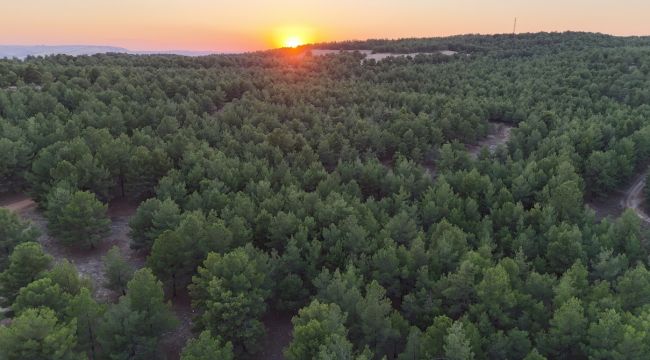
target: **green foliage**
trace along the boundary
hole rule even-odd
[[[104,271],[106,279],[106,287],[123,295],[126,295],[126,291],[127,285],[133,276],[134,270],[133,268],[122,255],[118,247],[114,245],[106,254],[103,259],[104,267]]]
[[[191,293],[193,306],[201,312],[196,322],[201,328],[209,330],[213,334],[233,343],[236,354],[246,353],[251,354],[258,350],[259,339],[264,336],[264,328],[259,319],[266,309],[265,301],[270,294],[270,281],[269,274],[271,270],[268,257],[263,253],[249,246],[244,248],[238,248],[223,255],[215,253],[210,253],[193,278],[192,283],[189,288]]]
[[[444,344],[443,348],[445,353],[445,358],[452,360],[469,360],[474,359],[474,354],[471,349],[470,344],[464,333],[462,324],[456,321],[449,329],[448,333],[444,339]]]
[[[149,254],[148,267],[172,290],[190,286],[198,330],[210,331],[192,343],[191,353],[225,352],[231,342],[233,356],[247,357],[256,351],[263,337],[262,315],[267,311],[296,311],[316,300],[324,307],[339,306],[340,319],[312,343],[308,332],[327,322],[328,313],[300,326],[305,340],[294,345],[315,359],[548,358],[649,358],[648,235],[640,218],[630,208],[617,218],[600,218],[610,212],[609,195],[629,183],[650,157],[650,37],[618,37],[585,33],[541,33],[529,34],[390,40],[320,44],[318,48],[431,53],[376,61],[356,52],[294,58],[283,50],[234,55],[205,57],[100,55],[74,58],[63,56],[0,61],[0,191],[28,191],[34,201],[49,208],[50,228],[75,235],[79,245],[95,246],[104,216],[96,199],[106,203],[119,198],[142,202],[130,223],[131,247]],[[63,322],[77,321],[78,350],[94,357],[155,359],[160,332],[169,326],[159,284],[142,273],[127,291],[133,270],[115,249],[105,258],[107,287],[127,295],[105,311],[92,302],[86,282],[66,262],[47,272],[46,255],[28,254],[21,245],[37,239],[32,229],[7,212],[0,212],[0,293],[10,303],[21,293],[17,306],[22,315],[33,306],[61,307],[56,298],[60,295],[70,303],[55,316]],[[83,194],[67,216],[64,210],[78,191]],[[440,55],[440,50],[455,50],[458,55]]]
[[[53,310],[46,308],[28,309],[12,321],[9,327],[0,326],[0,358],[10,360],[32,359],[37,360],[80,360],[84,358],[82,354],[76,351],[76,321],[65,323],[58,320]]]
[[[143,202],[139,207],[135,215],[129,222],[130,229],[130,234],[132,241],[131,247],[135,249],[141,249],[150,250],[155,240],[165,231],[174,229],[180,223],[180,210],[177,204],[169,198],[163,201],[156,199],[150,199]]]
[[[9,266],[0,275],[0,295],[6,298],[9,302],[13,302],[21,288],[38,279],[44,276],[47,269],[50,267],[52,260],[51,256],[45,254],[42,249],[40,244],[32,242],[25,242],[16,246],[9,259]]]
[[[643,264],[639,264],[634,268],[627,271],[624,275],[620,277],[616,287],[620,296],[621,304],[624,310],[633,310],[638,307],[645,305],[647,305],[650,300],[650,274]]]
[[[542,339],[542,344],[548,357],[560,359],[572,359],[585,357],[581,345],[585,338],[587,321],[582,304],[577,298],[571,298],[554,312],[553,316],[550,321],[550,327],[548,332]]]
[[[346,339],[347,331],[344,325],[345,321],[345,316],[337,305],[321,303],[315,299],[310,305],[300,310],[297,316],[292,319],[293,329],[293,339],[285,351],[285,357],[289,360],[316,358],[327,353],[332,352],[336,348],[345,350],[341,359],[350,359],[352,349],[349,343]]]
[[[77,295],[70,299],[65,314],[67,318],[75,319],[77,326],[77,335],[78,349],[87,353],[91,360],[97,359],[98,353],[98,330],[101,318],[107,308],[104,304],[98,304],[92,297],[89,288],[82,288]]]
[[[176,326],[177,321],[171,311],[170,305],[164,302],[164,296],[162,285],[154,276],[149,269],[145,268],[135,272],[127,287],[127,294],[121,297],[119,303],[110,307],[103,316],[98,332],[102,350],[113,359],[148,359],[156,357],[157,345],[162,334]]]
[[[186,239],[176,232],[166,231],[156,239],[151,250],[151,253],[147,260],[147,265],[162,282],[171,284],[173,297],[177,295],[177,286],[182,285],[186,285],[186,282],[192,269],[192,244]]]
[[[8,264],[9,257],[16,246],[21,243],[36,241],[39,235],[39,231],[29,223],[23,221],[14,213],[8,210],[0,208],[0,271],[4,271]]]
[[[19,315],[27,310],[35,308],[48,308],[52,310],[57,314],[63,314],[63,310],[67,307],[70,299],[70,295],[65,293],[58,284],[53,283],[51,279],[47,278],[43,278],[32,282],[25,287],[21,288],[15,300],[12,305],[12,309]]]
[[[110,221],[107,217],[106,213],[107,207],[96,199],[95,195],[89,192],[83,191],[72,191],[63,187],[55,187],[48,198],[47,207],[48,229],[52,235],[57,237],[64,244],[70,246],[78,246],[93,249],[98,245],[109,232]]]
[[[83,288],[91,289],[92,287],[91,279],[80,276],[74,264],[67,260],[62,260],[54,265],[51,270],[47,273],[47,277],[52,280],[53,283],[59,285],[62,291],[73,296],[78,295]]]
[[[234,357],[232,345],[230,342],[223,344],[221,340],[213,338],[208,331],[204,331],[196,338],[190,339],[182,351],[181,356],[181,360],[210,360],[214,359],[233,360]]]

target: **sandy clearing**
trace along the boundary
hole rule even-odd
[[[373,59],[379,61],[391,57],[414,57],[418,55],[425,55],[440,54],[448,56],[452,56],[458,53],[450,50],[445,50],[434,52],[425,52],[403,53],[375,53],[371,50],[336,50],[316,49],[312,49],[310,53],[314,56],[322,56],[342,53],[345,52],[358,52],[364,55],[366,60]]]
[[[488,135],[477,143],[473,144],[467,145],[467,149],[470,155],[473,159],[477,158],[483,148],[487,146],[489,153],[494,153],[494,152],[498,146],[506,144],[511,136],[511,132],[514,127],[508,124],[497,122],[489,122],[489,128]]]

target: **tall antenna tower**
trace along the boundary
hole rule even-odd
[[[515,16],[513,30],[513,35],[517,34],[516,33],[517,19]]]

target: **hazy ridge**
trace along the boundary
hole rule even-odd
[[[58,46],[38,45],[34,46],[28,45],[0,45],[0,58],[16,58],[23,59],[29,56],[43,56],[57,54],[64,54],[76,56],[83,55],[90,55],[100,53],[107,53],[111,52],[120,53],[125,53],[129,51],[124,48],[108,46],[82,45],[64,45]]]
[[[44,56],[60,54],[75,56],[100,54],[103,53],[122,53],[138,55],[164,55],[202,56],[217,53],[213,51],[198,51],[176,50],[152,51],[132,51],[126,48],[110,46],[88,45],[0,45],[0,58],[13,58],[24,59],[29,56]]]

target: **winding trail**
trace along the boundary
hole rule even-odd
[[[15,194],[3,194],[0,198],[0,207],[5,208],[13,212],[20,213],[31,209],[36,207],[36,203],[30,198],[24,194],[20,193]]]
[[[637,215],[640,219],[647,223],[650,223],[650,217],[646,213],[642,206],[644,200],[644,196],[643,192],[646,184],[646,179],[648,172],[646,171],[639,175],[631,187],[631,188],[626,191],[624,197],[621,201],[621,206],[624,208],[628,208],[633,210]]]

